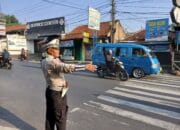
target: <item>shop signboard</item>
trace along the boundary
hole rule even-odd
[[[64,41],[60,43],[60,47],[74,47],[74,43],[73,40],[67,40],[69,41]]]
[[[83,42],[86,43],[90,43],[89,36],[90,38],[90,34],[86,32],[83,32]]]
[[[50,36],[55,35],[59,35],[65,33],[65,18],[63,17],[57,17],[59,18],[55,18],[43,20],[31,22],[27,23],[27,28],[26,35],[27,39],[38,39],[40,37]]]
[[[88,28],[95,30],[100,30],[100,15],[101,15],[99,11],[95,9],[90,7],[89,10],[89,15],[88,24]]]
[[[169,19],[168,18],[164,19],[150,20],[146,22],[146,27],[145,40],[148,41],[168,41],[168,33],[169,23]]]

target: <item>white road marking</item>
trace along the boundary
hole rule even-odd
[[[71,113],[75,112],[81,109],[79,108],[74,108],[69,112]]]
[[[180,88],[180,86],[178,85],[173,85],[165,83],[160,83],[150,82],[139,80],[135,80],[131,79],[130,81],[141,83],[145,83],[153,85],[164,86],[166,86],[174,88]]]
[[[144,81],[153,82],[157,82],[165,84],[167,84],[172,83],[170,84],[173,85],[175,84],[172,84],[173,83],[179,84],[180,82],[180,77],[179,80],[175,80],[171,79],[173,80],[167,79],[162,78],[164,79],[162,79],[155,79],[157,80],[151,79],[142,79],[139,81]]]
[[[154,103],[163,105],[173,107],[179,108],[180,110],[180,104],[171,102],[164,100],[157,99],[143,96],[135,95],[136,94],[131,94],[123,92],[112,90],[108,90],[105,92],[112,94],[120,96],[127,97],[143,101],[146,101]]]
[[[175,79],[179,79],[180,77],[172,75],[166,74],[159,74],[154,76],[165,78]]]
[[[120,85],[121,86],[125,86],[129,87],[138,88],[146,90],[148,90],[156,92],[160,92],[164,93],[169,94],[180,96],[180,91],[176,91],[169,89],[164,89],[163,86],[161,88],[151,85],[153,86],[149,86],[148,84],[148,86],[144,84],[142,84],[143,82],[140,84],[136,84],[136,82],[132,82],[134,81],[130,82],[126,81],[128,82],[120,82],[119,86]]]
[[[137,109],[142,110],[148,112],[149,112],[160,115],[165,116],[171,118],[180,120],[180,113],[175,112],[166,110],[164,109],[162,109],[150,106],[141,104],[128,101],[115,98],[108,96],[101,95],[97,97],[99,98],[97,99],[99,99],[109,102],[114,103],[120,105],[122,105]]]
[[[20,129],[8,127],[0,126],[0,130],[20,130]]]
[[[100,115],[96,113],[91,111],[91,112],[86,110],[82,108],[80,108],[76,107],[78,108],[73,108],[70,112],[70,113],[77,112],[83,112],[90,113],[96,116],[98,116]]]
[[[179,125],[165,121],[157,119],[150,117],[145,116],[141,114],[133,113],[135,112],[128,111],[115,107],[114,107],[100,103],[92,101],[89,101],[90,104],[84,104],[89,106],[91,107],[92,105],[94,109],[95,108],[106,111],[107,112],[108,112],[119,115],[120,116],[131,119],[143,122],[147,124],[148,124],[158,127],[168,130],[180,130],[180,125]]]
[[[180,103],[180,97],[178,98],[168,96],[157,94],[152,93],[148,92],[143,91],[143,88],[142,90],[141,88],[142,91],[136,90],[134,90],[126,88],[115,87],[114,89],[122,91],[129,92],[136,94],[140,94],[144,95],[151,96],[158,98],[161,98],[167,100],[179,101]],[[153,92],[157,92],[157,90],[155,91],[151,91]],[[167,91],[166,95],[168,93]]]

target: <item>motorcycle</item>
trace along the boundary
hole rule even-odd
[[[113,64],[112,68],[114,69],[110,69],[106,66],[108,65],[101,65],[97,67],[97,73],[98,77],[103,78],[107,76],[108,77],[113,77],[122,81],[127,81],[129,79],[129,75],[128,74],[124,68],[124,66],[122,62],[118,59],[114,57],[113,58],[112,62],[113,62],[112,66]]]
[[[1,57],[0,64],[0,68],[2,68],[11,69],[12,65],[11,60],[11,58],[10,58],[6,60],[3,60]]]

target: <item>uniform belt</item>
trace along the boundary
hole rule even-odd
[[[65,86],[60,86],[54,87],[48,86],[47,88],[51,90],[58,91],[62,91],[62,88]]]

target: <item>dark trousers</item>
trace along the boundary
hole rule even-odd
[[[54,130],[56,125],[57,130],[66,130],[67,110],[68,112],[67,99],[66,94],[62,99],[61,96],[61,92],[50,90],[48,87],[46,90],[46,124],[45,126],[46,130]]]
[[[114,71],[114,65],[113,61],[106,61],[106,64],[109,70],[112,72]]]

